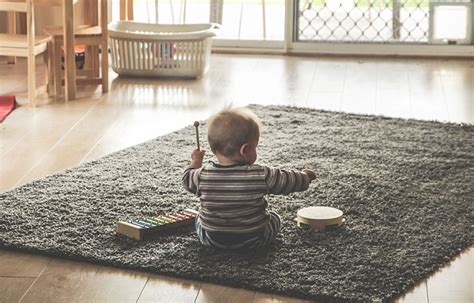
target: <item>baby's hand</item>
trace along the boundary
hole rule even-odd
[[[205,151],[206,150],[194,149],[191,155],[191,157],[192,161],[193,161],[197,160],[202,162],[204,157]]]
[[[311,181],[315,179],[316,179],[316,175],[314,171],[309,169],[303,169],[303,172],[307,174]]]
[[[194,168],[194,169],[202,167],[203,157],[204,159],[205,150],[196,149],[192,151],[191,158],[192,160],[190,165],[189,168]]]

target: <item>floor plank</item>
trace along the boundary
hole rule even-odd
[[[428,298],[428,294],[426,285],[426,281],[424,281],[406,293],[395,301],[395,302],[400,303],[429,303]]]
[[[197,303],[222,303],[224,302],[229,303],[252,302],[255,296],[255,292],[243,289],[211,284],[207,283],[203,283],[199,292],[198,296],[195,301]]]
[[[469,303],[474,301],[474,278],[473,274],[474,264],[474,247],[470,247],[472,248],[462,254],[455,260],[445,267],[438,273],[428,279],[427,284],[430,303],[441,303],[445,302],[458,303]]]
[[[26,64],[8,64],[4,59],[5,57],[0,56],[0,71],[1,69],[0,78],[1,83],[8,83],[8,85],[0,85],[0,95],[4,95],[15,94],[22,90],[26,90],[27,77],[26,68]],[[13,75],[15,75],[15,81],[11,81]],[[18,60],[21,62],[26,60]]]
[[[38,277],[48,264],[52,260],[48,257],[38,255],[34,255],[26,253],[14,251],[5,250],[1,250],[0,259],[0,277],[29,277],[34,278]]]
[[[278,81],[275,85],[266,91],[271,94],[270,99],[276,104],[284,104],[289,103],[296,106],[306,106],[307,101],[316,72],[316,61],[306,58],[299,58],[292,60],[285,60],[285,58],[278,57],[282,71],[280,74]],[[268,70],[272,69],[268,66]]]
[[[135,302],[144,288],[148,278],[148,274],[140,272],[128,271],[106,267],[101,267],[97,273],[89,282],[79,299],[80,302],[93,302],[104,303],[108,302],[112,303],[117,302]]]
[[[344,112],[360,114],[375,114],[376,110],[376,94],[375,90],[369,90],[366,92],[358,92],[354,90],[350,92],[346,92],[342,95],[341,108],[340,110]]]
[[[341,111],[342,99],[342,93],[338,92],[328,92],[310,91],[308,97],[307,106],[323,110],[336,111]]]
[[[31,129],[24,125],[31,122],[36,119],[36,112],[29,109],[25,107],[17,107],[13,112],[9,114],[8,118],[4,122],[0,124],[0,131],[2,134],[0,137],[0,157],[6,153],[17,145],[21,140]]]
[[[410,102],[414,118],[425,120],[449,121],[447,103],[442,91],[433,91],[431,92],[412,92],[410,95]]]
[[[441,80],[444,94],[448,96],[446,99],[447,109],[449,121],[458,122],[469,120],[474,120],[474,68],[472,68],[472,72],[464,74],[466,76],[441,76]]]
[[[347,68],[346,64],[349,60],[341,59],[343,60],[331,59],[326,60],[320,60],[316,61],[316,69],[315,73],[313,77],[313,82],[311,87],[311,91],[316,92],[335,92],[342,93],[343,91],[347,74]]]
[[[29,182],[54,173],[77,165],[101,138],[111,125],[118,119],[119,115],[120,109],[108,108],[104,108],[104,106],[95,106],[79,121],[71,129],[68,134],[61,139],[55,146],[44,154],[40,162],[31,169],[19,182],[19,184],[24,184]],[[81,142],[80,146],[76,142]]]
[[[318,303],[319,302],[313,301],[303,300],[289,297],[272,294],[261,293],[257,292],[254,298],[253,303],[310,303],[310,302],[314,303]]]
[[[157,275],[150,275],[145,287],[138,299],[138,302],[154,302],[158,303],[177,302],[194,302],[198,295],[201,283],[192,281]]]
[[[35,280],[35,278],[31,278],[5,277],[0,277],[0,303],[4,303],[19,302],[24,293],[25,293]]]
[[[30,131],[12,148],[0,157],[1,168],[0,173],[0,191],[5,191],[19,185],[22,179],[44,158],[46,154],[60,142],[80,120],[84,118],[93,106],[93,102],[79,102],[74,105],[68,106],[55,106],[33,110],[38,112],[43,111],[46,113],[40,115],[29,122],[25,122],[26,126]]]
[[[76,262],[67,260],[53,259],[48,265],[42,274],[41,274],[21,300],[22,303],[51,302],[77,302],[89,283],[97,273],[100,267],[86,263]]]
[[[414,116],[412,112],[409,92],[404,90],[384,89],[385,90],[378,89],[377,91],[375,105],[375,114],[389,117],[406,118],[411,118]]]

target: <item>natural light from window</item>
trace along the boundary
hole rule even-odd
[[[434,26],[433,31],[433,38],[437,40],[444,40],[442,39],[451,40],[466,40],[468,33],[467,29],[468,27],[468,22],[469,12],[467,7],[463,6],[437,6],[434,10],[433,22]]]
[[[461,0],[457,2],[421,0],[402,0],[398,1],[388,0],[296,0],[296,23],[297,33],[296,42],[366,42],[389,43],[424,43],[441,42],[470,43],[472,22],[472,3]],[[284,41],[286,0],[133,0],[134,20],[140,22],[167,24],[201,23],[216,22],[222,25],[216,38],[225,40]],[[112,14],[114,21],[119,19],[120,0],[112,0]]]
[[[285,10],[285,0],[224,0],[222,10],[222,28],[217,37],[221,39],[242,40],[284,40]],[[210,21],[210,12],[212,3],[217,1],[205,0],[134,0],[134,20],[140,22],[171,24],[196,23],[206,23]],[[114,20],[119,20],[119,1],[114,1],[112,10]]]

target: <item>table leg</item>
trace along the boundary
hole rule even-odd
[[[8,12],[7,18],[8,20],[8,25],[7,23],[8,29],[8,33],[11,34],[16,34],[17,30],[16,29],[16,12]],[[12,56],[8,56],[7,59],[8,64],[15,64],[16,62],[16,57]]]
[[[75,44],[74,33],[74,23],[73,0],[65,0],[63,4],[63,16],[64,32],[63,36],[64,44],[64,53],[65,61],[64,65],[65,83],[65,100],[74,100],[76,97],[76,76],[75,55],[74,48]]]

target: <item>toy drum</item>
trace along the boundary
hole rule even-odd
[[[321,231],[327,228],[341,226],[346,221],[343,217],[343,212],[340,210],[335,208],[322,206],[315,206],[311,207],[308,207],[301,209],[297,212],[297,217],[296,219],[298,227],[303,228],[309,228],[310,230],[314,230]]]

